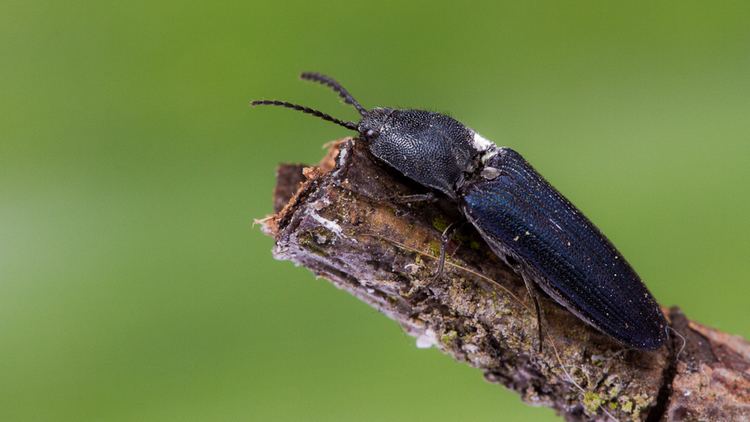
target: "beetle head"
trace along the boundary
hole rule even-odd
[[[389,108],[376,108],[365,112],[357,126],[357,130],[362,138],[368,141],[372,141],[378,138],[385,129],[394,110]]]
[[[273,100],[263,100],[253,101],[251,105],[271,105],[289,108],[309,114],[358,132],[361,139],[367,142],[369,151],[376,157],[420,184],[441,191],[450,197],[456,197],[456,187],[459,183],[463,174],[473,168],[474,159],[478,151],[471,144],[473,133],[457,121],[443,114],[419,110],[396,110],[388,108],[375,108],[368,111],[356,101],[343,86],[330,77],[316,73],[302,73],[301,78],[325,85],[337,92],[344,102],[353,106],[362,117],[358,123],[338,119],[315,109],[283,101]]]

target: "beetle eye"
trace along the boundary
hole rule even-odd
[[[371,138],[375,136],[376,134],[376,133],[373,129],[369,129],[365,134],[366,137]]]

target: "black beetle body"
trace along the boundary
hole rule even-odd
[[[584,321],[627,346],[643,350],[655,350],[665,343],[667,323],[657,303],[635,272],[607,238],[577,209],[528,164],[517,152],[505,147],[498,147],[451,117],[429,111],[380,108],[366,110],[342,87],[332,79],[315,73],[303,73],[302,78],[322,83],[335,89],[346,102],[355,106],[363,117],[358,124],[342,121],[315,110],[282,101],[255,101],[252,105],[280,105],[309,113],[359,132],[373,155],[421,185],[441,192],[456,202],[465,216],[476,228],[495,254],[516,264],[513,268],[535,283],[553,299]]]

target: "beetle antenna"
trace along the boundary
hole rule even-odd
[[[332,122],[351,130],[358,131],[357,123],[341,120],[320,111],[307,107],[285,101],[273,100],[256,100],[251,102],[251,106],[266,105],[279,106],[292,109],[316,116],[324,120]]]
[[[356,108],[360,115],[365,115],[367,111],[341,84],[332,78],[322,74],[314,72],[303,72],[300,76],[302,80],[307,80],[316,82],[329,87],[339,94],[339,96],[343,99],[345,103],[352,105]]]

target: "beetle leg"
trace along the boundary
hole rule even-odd
[[[455,221],[447,226],[441,234],[440,253],[438,260],[438,267],[436,272],[431,279],[434,281],[441,277],[444,269],[444,262],[445,264],[447,246],[453,236],[458,228],[464,224],[467,220],[462,220],[458,221]]]
[[[542,312],[541,307],[539,303],[538,296],[534,286],[532,284],[527,278],[526,276],[522,276],[523,279],[528,292],[532,300],[533,300],[536,314],[538,337],[538,343],[539,341],[538,349],[539,353],[542,353],[543,347],[543,341],[542,318]]]
[[[675,336],[680,337],[682,344],[679,350],[675,354],[675,345],[673,341],[669,341],[668,345],[672,354],[674,355],[675,359],[679,359],[680,356],[686,347],[687,341],[684,335],[683,335],[669,325],[664,326],[669,339],[669,331],[673,332]]]
[[[408,195],[396,196],[389,198],[389,200],[396,203],[407,204],[415,202],[433,202],[437,200],[437,196],[432,192],[428,192],[423,194],[412,194]]]

